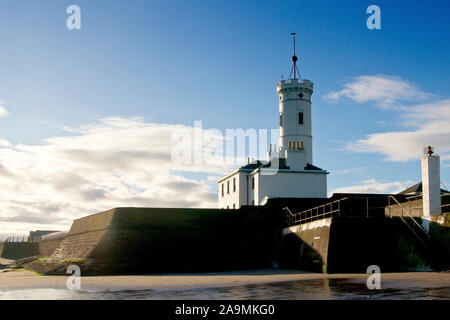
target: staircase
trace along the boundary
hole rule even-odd
[[[406,214],[408,220],[405,219],[403,215],[398,215],[408,228],[414,235],[422,244],[425,248],[429,249],[430,238],[428,234],[425,230],[414,218],[410,213],[394,196],[390,195],[389,198],[390,199],[394,200],[395,204],[400,207],[402,211]]]

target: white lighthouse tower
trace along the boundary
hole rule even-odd
[[[292,58],[293,65],[288,80],[281,80],[276,87],[279,100],[279,124],[280,130],[279,147],[271,151],[267,160],[257,160],[243,166],[219,180],[218,197],[218,207],[226,209],[237,209],[243,205],[262,205],[269,198],[327,198],[327,176],[328,172],[313,165],[312,143],[311,98],[313,91],[313,83],[308,80],[301,80],[297,65],[298,58],[295,54],[295,33],[293,33],[294,39],[294,54]]]
[[[292,58],[293,64],[291,72],[288,81],[282,79],[277,85],[277,92],[279,96],[280,137],[279,140],[280,154],[286,158],[289,167],[296,170],[304,168],[308,163],[312,165],[312,134],[311,111],[311,97],[313,93],[313,84],[311,81],[298,79],[297,74],[300,79],[300,74],[297,67],[298,58],[295,54],[295,34],[293,34],[294,38],[294,54]]]

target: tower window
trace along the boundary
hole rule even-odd
[[[303,112],[299,112],[299,125],[303,125],[304,123],[304,119]]]
[[[223,198],[224,196],[224,184],[223,182],[221,186],[222,187],[221,190],[221,194]]]
[[[236,178],[233,178],[233,192],[236,192]]]
[[[227,194],[231,193],[230,192],[230,184],[228,179],[227,184]]]
[[[254,190],[255,186],[255,179],[256,178],[252,177],[252,190]]]
[[[279,118],[280,128],[282,125],[282,113],[280,113]]]

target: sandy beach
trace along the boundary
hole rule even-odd
[[[310,273],[293,270],[279,269],[260,269],[258,270],[250,270],[227,272],[188,274],[131,275],[127,276],[103,276],[81,277],[81,285],[83,290],[92,291],[153,290],[168,290],[239,286],[256,284],[329,279],[342,280],[348,283],[365,284],[369,274],[328,274]],[[0,291],[44,288],[49,289],[66,289],[66,282],[69,276],[40,276],[28,271],[4,269],[0,271]],[[411,288],[435,288],[450,287],[450,273],[438,273],[434,272],[418,273],[386,273],[381,275],[382,288],[404,289]]]

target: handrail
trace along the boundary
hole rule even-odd
[[[429,241],[429,236],[427,233],[417,222],[403,206],[398,202],[396,198],[391,195],[388,197],[391,198],[400,206],[402,210],[406,212],[414,223],[417,225],[418,225],[419,229],[422,230],[428,239]],[[429,247],[406,221],[403,217],[402,215],[398,215],[405,224],[413,233],[418,239],[425,247]]]
[[[291,223],[301,223],[308,220],[311,221],[318,218],[319,217],[326,216],[332,214],[336,212],[340,213],[340,202],[344,200],[348,199],[347,197],[345,198],[339,199],[325,204],[308,209],[294,214],[291,211],[288,207],[284,207],[283,210],[287,211],[288,215],[289,218],[288,218]],[[337,209],[333,210],[333,206],[334,202],[339,204]],[[330,211],[326,211],[326,206],[330,206]],[[323,208],[323,212],[319,214],[319,209],[320,209]],[[316,215],[312,215],[314,210],[316,211]],[[305,214],[305,218],[301,218],[303,214]],[[307,213],[311,213],[309,217],[308,217]],[[297,217],[301,217],[298,220]]]
[[[430,236],[427,233],[422,227],[411,215],[408,210],[406,210],[396,198],[391,195],[388,197],[391,197],[401,208],[404,212],[406,212],[416,225],[425,233],[428,238]]]

